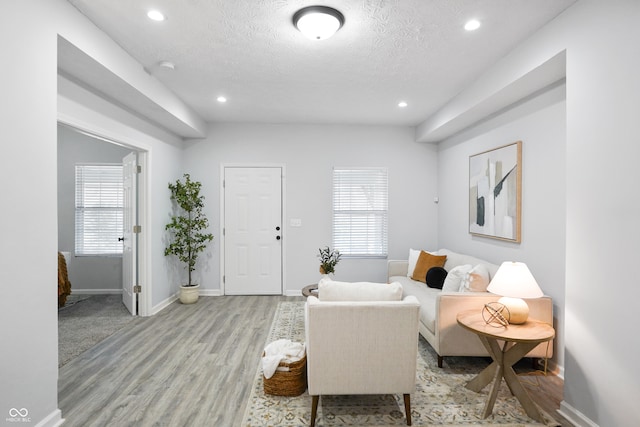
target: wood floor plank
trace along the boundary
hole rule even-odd
[[[173,304],[162,312],[115,334],[62,367],[59,373],[59,405],[66,421],[64,426],[169,426],[218,425],[233,426],[240,423],[253,380],[278,301],[287,300],[303,300],[301,297],[263,296],[226,296],[222,297],[203,297],[194,305]]]
[[[120,331],[63,366],[59,372],[59,405],[67,427],[184,426],[240,426],[259,361],[279,301],[294,300],[303,301],[303,297],[261,296],[224,296],[220,297],[203,297],[194,305],[172,304],[156,316],[146,318],[127,329]],[[562,380],[552,376],[537,378],[539,386],[527,387],[533,399],[567,426],[555,412],[562,397]]]

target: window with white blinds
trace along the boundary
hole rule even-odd
[[[123,250],[122,242],[117,239],[123,235],[123,168],[121,164],[76,164],[75,223],[75,255],[80,256],[110,256],[121,255]]]
[[[343,256],[360,258],[375,257],[387,257],[388,250],[388,181],[386,168],[334,168],[333,173],[333,245]]]

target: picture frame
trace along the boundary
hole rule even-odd
[[[522,140],[469,156],[469,233],[473,235],[517,243],[521,242],[522,167]]]

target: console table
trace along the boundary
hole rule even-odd
[[[503,378],[514,396],[518,399],[529,417],[540,422],[544,422],[540,412],[519,380],[512,366],[539,344],[553,339],[555,335],[553,327],[549,324],[530,319],[522,325],[510,325],[497,327],[487,324],[482,317],[481,309],[461,312],[457,316],[457,322],[464,328],[476,334],[494,361],[466,385],[467,388],[476,392],[480,391],[493,380],[489,396],[484,409],[483,418],[488,417],[492,412],[500,385]],[[505,342],[501,347],[499,341]]]

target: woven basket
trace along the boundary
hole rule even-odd
[[[281,371],[277,370],[272,377],[268,379],[263,376],[264,390],[265,394],[284,396],[298,396],[305,392],[307,385],[306,360],[306,354],[301,360],[290,363],[280,362],[279,367],[288,367],[290,371]]]

